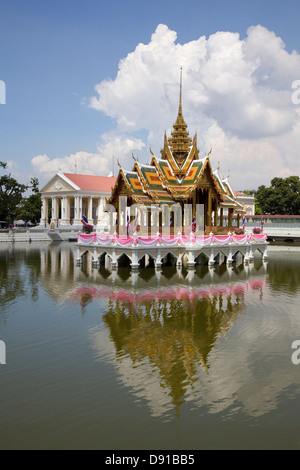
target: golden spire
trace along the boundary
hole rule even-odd
[[[182,115],[182,66],[180,69],[180,89],[179,106],[178,115]]]
[[[172,153],[178,164],[181,165],[186,158],[190,150],[190,146],[192,145],[192,141],[187,130],[187,125],[184,120],[182,112],[182,66],[180,72],[180,87],[179,104],[178,115],[175,123],[173,126],[173,131],[171,134],[172,137],[168,139],[169,146]]]

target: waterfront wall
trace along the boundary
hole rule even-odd
[[[287,240],[300,241],[300,216],[294,216],[262,215],[253,215],[249,216],[246,216],[246,233],[251,233],[254,227],[261,227],[261,222],[262,216],[264,220],[263,232],[267,234],[269,240],[271,239],[280,241],[281,240]],[[233,216],[233,225],[237,225],[237,218]],[[224,217],[224,223],[226,226],[227,221],[227,217]],[[242,224],[241,219],[240,221],[240,227]]]

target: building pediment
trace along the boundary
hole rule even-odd
[[[41,191],[43,193],[52,193],[69,192],[73,192],[77,190],[71,182],[70,183],[63,178],[59,175],[55,175],[44,187]]]

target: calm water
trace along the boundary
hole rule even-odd
[[[124,267],[114,274],[104,267],[93,269],[87,264],[81,267],[74,266],[73,244],[47,245],[0,245],[0,339],[6,343],[6,365],[0,365],[0,449],[217,449],[300,448],[300,367],[291,362],[291,343],[300,337],[300,247],[269,247],[269,263],[262,263],[259,257],[251,267],[235,266],[229,270],[224,265],[211,270],[206,266],[198,267],[195,273],[168,267],[158,275],[151,268],[134,275]]]

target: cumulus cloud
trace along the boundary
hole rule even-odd
[[[64,157],[51,159],[46,155],[36,156],[32,161],[35,170],[40,174],[48,175],[59,168],[63,171],[73,171],[76,163],[78,172],[84,173],[107,174],[111,171],[114,154],[127,169],[132,167],[131,152],[138,152],[139,160],[149,162],[149,146],[159,156],[165,130],[169,135],[178,110],[180,67],[183,67],[183,112],[191,137],[197,130],[199,153],[202,157],[212,148],[212,162],[215,167],[219,161],[224,175],[230,170],[232,184],[237,189],[254,188],[261,184],[269,184],[271,177],[299,174],[298,150],[300,146],[299,107],[292,103],[292,82],[300,78],[300,56],[296,51],[288,52],[282,39],[273,32],[260,25],[250,27],[244,40],[238,33],[218,31],[207,38],[203,36],[184,44],[177,43],[177,33],[160,23],[148,44],[138,44],[135,49],[120,61],[116,77],[102,81],[95,86],[95,95],[87,101],[89,106],[112,118],[113,131],[102,135],[95,153],[80,152]]]
[[[36,174],[45,180],[54,175],[58,171],[70,173],[75,172],[75,167],[78,174],[92,174],[105,176],[111,173],[113,169],[113,159],[119,159],[121,163],[134,151],[139,151],[145,146],[141,139],[119,134],[112,131],[103,135],[95,153],[80,151],[70,155],[51,159],[46,155],[39,155],[34,157],[31,161]]]
[[[238,34],[230,32],[218,32],[207,38],[203,36],[196,40],[183,44],[177,43],[177,34],[165,25],[159,25],[148,44],[140,44],[120,62],[117,75],[114,80],[105,80],[95,86],[96,94],[90,101],[90,106],[117,120],[117,131],[129,134],[146,129],[148,142],[157,155],[162,146],[164,130],[170,131],[177,114],[179,90],[179,68],[183,66],[183,112],[191,134],[197,131],[199,148],[203,155],[213,147],[212,159],[215,163],[219,161],[224,171],[231,170],[232,180],[241,188],[269,182],[273,176],[296,174],[299,170],[297,150],[300,144],[298,129],[299,116],[297,107],[291,103],[292,82],[300,77],[300,55],[296,52],[288,53],[282,40],[273,32],[259,25],[250,27],[244,40]]]

